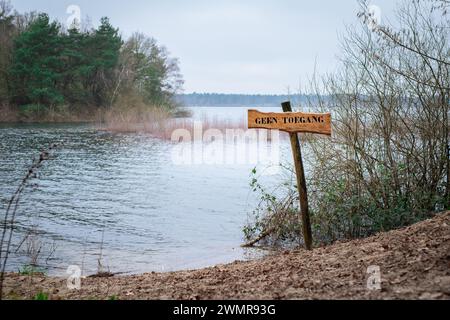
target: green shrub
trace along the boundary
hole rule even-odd
[[[390,175],[385,175],[380,184],[373,187],[372,193],[368,192],[349,179],[349,175],[340,175],[335,171],[321,169],[321,179],[315,178],[313,174],[309,179],[309,202],[314,244],[329,244],[341,239],[352,239],[370,236],[379,232],[384,232],[410,225],[428,218],[433,214],[428,208],[444,209],[445,198],[427,193],[399,195],[392,188],[393,182]],[[297,245],[303,242],[298,194],[293,180],[285,181],[273,189],[279,190],[282,186],[282,191],[276,196],[261,185],[256,176],[256,170],[252,170],[251,183],[252,191],[256,193],[260,203],[253,211],[247,224],[243,230],[246,241],[250,244],[259,243],[275,246]]]
[[[246,241],[251,242],[258,238],[263,243],[269,245],[284,245],[292,243],[298,243],[299,239],[298,235],[301,228],[298,207],[294,204],[298,200],[294,190],[295,186],[287,182],[282,184],[283,189],[279,196],[273,194],[265,189],[263,185],[259,182],[256,169],[252,169],[250,186],[257,196],[259,204],[253,211],[249,218],[248,223],[244,226],[243,230]]]
[[[49,296],[46,294],[42,292],[38,293],[33,299],[33,300],[40,301],[45,301],[49,300]]]
[[[29,265],[25,265],[19,269],[18,271],[19,275],[45,275],[45,271],[42,269],[35,266]]]

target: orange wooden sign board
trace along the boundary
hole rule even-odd
[[[290,133],[291,146],[293,151],[295,168],[297,177],[297,186],[299,193],[302,225],[304,238],[305,242],[305,246],[308,250],[312,250],[313,246],[312,231],[310,219],[306,180],[303,163],[301,147],[297,133],[303,132],[307,133],[322,134],[332,136],[331,113],[311,113],[293,112],[292,107],[290,102],[284,102],[282,106],[284,113],[265,113],[255,110],[248,110],[248,125],[249,129],[259,129],[280,130]]]
[[[332,124],[331,113],[304,113],[300,112],[266,113],[260,112],[256,110],[248,110],[248,127],[255,129],[268,129],[279,130],[291,133],[300,133],[298,132],[321,134],[328,135],[332,135]]]

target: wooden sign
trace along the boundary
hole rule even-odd
[[[312,250],[313,246],[312,231],[310,219],[308,200],[307,188],[300,141],[297,133],[302,132],[328,135],[332,135],[331,117],[330,113],[323,114],[315,113],[308,113],[292,112],[291,102],[282,103],[283,113],[265,113],[254,110],[248,110],[248,127],[259,129],[276,129],[288,132],[290,136],[291,145],[293,153],[295,167],[297,178],[297,183],[300,203],[301,217],[300,217],[306,250]]]
[[[303,113],[299,112],[271,113],[265,113],[254,110],[248,110],[248,127],[255,129],[276,129],[291,133],[297,133],[302,132],[328,135],[332,135],[331,117],[331,113],[321,114],[323,113]]]

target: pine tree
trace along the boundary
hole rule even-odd
[[[9,84],[8,69],[11,62],[11,58],[13,46],[13,37],[15,29],[13,22],[14,16],[10,13],[12,12],[12,8],[9,2],[0,1],[0,104],[7,103],[9,96],[9,89],[8,91]]]
[[[85,53],[84,49],[86,40],[90,33],[82,33],[76,28],[70,28],[66,34],[61,35],[63,46],[62,56],[63,68],[61,72],[62,79],[61,84],[61,90],[67,102],[71,105],[84,105],[89,104],[89,94],[84,88],[83,84],[86,73],[86,65],[88,58]]]
[[[58,87],[58,82],[62,79],[60,71],[63,65],[61,57],[62,49],[62,43],[59,36],[60,26],[56,21],[51,23],[47,14],[40,14],[36,20],[21,34],[15,39],[15,48],[13,56],[13,64],[10,73],[14,80],[13,86],[15,101],[20,104],[37,104],[47,106],[52,106],[64,103],[64,98]]]
[[[98,106],[103,106],[107,104],[111,93],[114,81],[114,70],[118,64],[120,51],[123,43],[118,30],[111,25],[108,18],[105,17],[101,19],[101,24],[96,31],[85,40],[85,57],[84,74],[87,78],[87,84],[90,89],[94,103]]]

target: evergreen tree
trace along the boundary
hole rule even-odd
[[[86,38],[84,44],[85,55],[84,59],[83,74],[87,79],[86,84],[91,93],[95,105],[100,106],[107,104],[110,97],[114,81],[114,70],[118,64],[120,51],[123,43],[118,30],[111,25],[108,18],[105,17],[101,19],[101,23],[97,30]]]
[[[61,86],[61,90],[67,102],[71,105],[78,104],[76,105],[89,104],[89,93],[84,88],[84,82],[85,76],[89,73],[87,65],[89,63],[85,48],[86,39],[90,36],[89,33],[82,33],[76,28],[70,28],[67,33],[62,35],[62,40],[64,48],[62,53],[63,67],[61,71],[62,77]]]
[[[11,63],[11,59],[13,44],[13,37],[15,30],[14,23],[13,25],[14,16],[11,14],[12,8],[9,2],[4,1],[0,1],[0,104],[7,103],[9,96],[9,80],[8,69]]]
[[[36,104],[52,106],[64,103],[64,98],[58,87],[58,82],[62,77],[60,72],[63,66],[61,57],[62,49],[62,43],[59,36],[60,26],[56,21],[51,23],[47,14],[39,14],[38,18],[21,34],[15,39],[15,48],[13,56],[13,64],[11,70],[11,75],[14,80],[13,86],[14,94],[14,100],[19,104]]]

